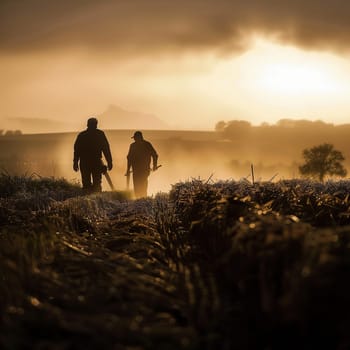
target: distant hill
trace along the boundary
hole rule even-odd
[[[160,119],[154,115],[140,112],[129,111],[115,105],[111,105],[101,114],[96,114],[99,121],[99,127],[104,130],[109,129],[152,129],[154,130],[169,129],[168,125]],[[85,128],[87,119],[89,115],[85,118],[79,117],[67,121],[63,116],[62,120],[58,120],[45,118],[17,117],[7,118],[2,121],[3,125],[0,126],[0,129],[5,130],[21,130],[24,134],[33,133],[45,133],[62,132],[77,131]]]
[[[110,105],[106,111],[101,114],[97,116],[99,121],[100,127],[103,129],[162,129],[168,129],[168,125],[156,116],[152,114],[148,114],[140,112],[128,111],[118,106],[114,105]]]

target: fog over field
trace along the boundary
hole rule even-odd
[[[168,191],[172,184],[194,178],[211,181],[232,179],[237,180],[245,178],[251,182],[251,165],[254,166],[255,181],[273,181],[300,177],[298,167],[303,161],[302,154],[303,150],[324,143],[329,143],[342,152],[345,158],[345,167],[350,170],[350,144],[348,136],[350,132],[350,125],[337,126],[321,122],[282,120],[278,124],[255,127],[244,121],[231,121],[218,123],[216,131],[143,130],[144,138],[152,143],[159,155],[160,169],[149,176],[149,193],[154,194],[160,191]],[[80,181],[80,173],[75,173],[72,168],[73,145],[79,131],[72,133],[29,134],[0,137],[0,167],[11,174],[30,174],[35,173],[41,176],[63,177],[73,181]],[[126,188],[126,157],[130,144],[134,141],[131,137],[135,130],[107,130],[104,131],[109,141],[114,162],[114,167],[110,174],[116,188],[121,190]],[[107,183],[103,182],[103,190],[109,190]]]
[[[86,120],[91,115],[99,117],[99,127],[108,134],[115,162],[111,175],[117,187],[125,188],[126,156],[133,132],[139,129],[145,132],[145,138],[152,142],[158,151],[161,168],[150,176],[150,192],[169,189],[172,183],[190,178],[217,179],[250,179],[252,163],[256,180],[265,180],[298,177],[298,165],[302,160],[302,150],[327,142],[332,144],[345,155],[345,166],[349,168],[350,71],[348,42],[350,37],[349,13],[350,5],[340,0],[331,2],[323,0],[284,2],[253,0],[249,2],[218,0],[164,2],[159,0],[101,1],[84,0],[55,2],[39,0],[16,1],[4,0],[0,4],[0,73],[3,83],[0,87],[0,129],[40,135],[1,140],[0,161],[3,168],[9,171],[79,179],[79,174],[72,172],[72,148],[76,134],[85,128]],[[315,123],[293,126],[293,120],[320,121]],[[229,122],[242,120],[250,124],[246,127]],[[214,128],[221,120],[225,130]],[[174,132],[160,130],[184,130]]]

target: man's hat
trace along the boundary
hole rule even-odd
[[[141,131],[136,131],[132,137],[130,138],[134,138],[134,139],[138,137],[140,138],[144,137],[143,136]]]

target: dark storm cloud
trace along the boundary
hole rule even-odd
[[[9,52],[69,48],[84,48],[95,51],[122,51],[126,50],[140,52],[159,50],[165,51],[195,49],[216,49],[230,51],[242,49],[247,34],[258,33],[272,36],[278,40],[310,48],[346,49],[350,36],[350,3],[346,0],[295,0],[291,1],[277,0],[175,0],[100,0],[0,0],[0,50]]]

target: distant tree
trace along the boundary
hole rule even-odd
[[[302,175],[310,175],[318,178],[322,182],[327,174],[331,176],[333,175],[337,175],[342,177],[346,177],[347,172],[342,163],[345,159],[343,155],[340,151],[334,149],[334,146],[330,144],[324,143],[324,144],[307,149],[303,150],[303,155],[305,162],[303,165],[299,166],[299,170]]]
[[[324,121],[320,120],[315,120],[315,121],[304,119],[280,119],[276,124],[277,126],[285,128],[325,128],[333,127],[335,126],[331,123],[325,123]]]
[[[251,127],[251,123],[247,121],[241,120],[232,120],[227,123],[225,128],[224,130],[224,134],[228,139],[237,137],[237,135],[242,135],[246,134],[250,131]]]
[[[276,126],[286,128],[291,128],[295,127],[295,120],[291,119],[281,119],[277,121]]]
[[[4,135],[7,136],[17,136],[22,135],[22,131],[20,130],[7,130]]]
[[[226,122],[224,121],[220,121],[216,123],[215,127],[215,131],[219,132],[223,132],[226,126]]]

